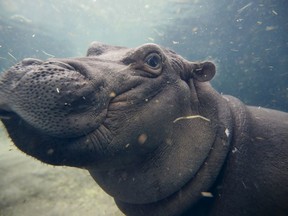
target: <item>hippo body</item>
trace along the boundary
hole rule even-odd
[[[95,42],[88,50],[86,57],[48,60],[25,59],[0,75],[0,113],[1,119],[15,145],[24,152],[48,164],[72,166],[87,169],[98,184],[109,194],[113,196],[118,207],[127,215],[158,215],[162,216],[177,215],[245,216],[256,215],[288,215],[288,114],[284,112],[261,108],[246,106],[235,97],[218,94],[209,83],[215,73],[215,65],[210,62],[190,62],[173,52],[154,44],[146,44],[136,48],[127,48],[107,45]]]

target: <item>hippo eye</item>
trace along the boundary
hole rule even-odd
[[[160,55],[157,53],[152,53],[148,55],[145,60],[145,64],[149,66],[151,69],[156,70],[160,68],[161,68],[162,63],[162,59]]]

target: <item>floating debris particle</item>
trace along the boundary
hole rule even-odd
[[[33,39],[36,35],[34,34],[32,35]]]
[[[251,1],[250,3],[249,3],[243,7],[237,10],[237,11],[239,14],[242,13],[242,12],[253,4]]]
[[[57,93],[59,94],[60,92],[59,88],[56,88]]]
[[[154,42],[156,40],[154,38],[150,37],[146,38],[150,41]]]
[[[128,148],[130,145],[130,143],[129,143],[125,145],[125,148]]]
[[[16,61],[18,61],[15,56],[14,56],[9,52],[8,51],[8,55],[14,59]]]
[[[172,41],[173,44],[179,44],[179,42],[177,41]]]
[[[54,149],[49,149],[47,152],[48,155],[50,155],[54,153]]]
[[[277,29],[277,26],[266,26],[265,30],[267,31],[271,31]]]
[[[194,119],[199,118],[204,120],[210,122],[210,119],[204,117],[200,115],[192,115],[190,116],[185,116],[177,118],[172,122],[174,123],[178,122],[177,121],[189,119]]]
[[[158,30],[154,28],[153,30],[159,37],[163,37],[165,34],[163,32],[159,32]]]
[[[232,152],[233,154],[239,151],[235,146],[232,150]]]
[[[41,50],[43,54],[44,54],[50,57],[54,58],[55,56],[46,52],[43,50]]]
[[[213,196],[214,195],[210,192],[201,192],[201,195],[204,197],[212,198]]]
[[[226,136],[229,137],[230,133],[229,129],[227,128],[226,127],[225,132]]]
[[[144,134],[141,134],[138,138],[139,145],[140,144],[144,144],[146,141],[148,137],[147,135],[143,133]]]
[[[262,21],[257,21],[256,23],[259,25],[263,24],[262,23]]]
[[[10,19],[15,20],[19,22],[26,23],[30,23],[33,21],[29,19],[28,18],[18,14],[16,14],[12,16],[11,15]]]
[[[266,140],[262,137],[255,137],[255,139],[260,140]]]
[[[110,98],[112,98],[116,97],[116,93],[112,91],[109,95]]]
[[[278,15],[278,13],[274,10],[272,10],[272,12],[274,15]]]
[[[243,182],[245,181],[241,181],[243,186],[244,186],[245,189],[247,189],[247,187],[245,183]]]
[[[198,29],[198,27],[194,27],[193,29],[192,27],[192,32],[195,33],[197,33]]]

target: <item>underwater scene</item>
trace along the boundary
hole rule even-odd
[[[33,58],[42,61],[86,56],[89,46],[95,41],[105,44],[130,48],[140,47],[144,44],[156,44],[174,52],[191,62],[212,62],[216,67],[216,74],[211,75],[211,86],[222,95],[232,95],[247,105],[278,110],[288,113],[288,0],[282,0],[216,0],[65,0],[61,1],[53,0],[0,0],[0,75],[25,58]],[[20,151],[15,147],[2,123],[0,129],[0,216],[27,216],[35,215],[52,216],[56,215],[71,216],[81,215],[118,216],[124,215],[115,204],[113,197],[104,192],[93,179],[99,173],[82,169],[87,164],[74,166],[69,163],[62,167],[57,164],[47,165]],[[174,118],[174,123],[196,118],[205,129],[210,119],[197,114],[189,116]],[[152,74],[147,77],[158,77],[157,71],[159,56],[154,54],[148,61],[152,66]],[[47,131],[58,138],[62,133],[68,139],[74,129],[67,131],[59,126],[61,132],[55,132],[56,125],[53,130],[47,127]],[[141,132],[137,140],[141,144],[151,137]],[[204,64],[201,68],[207,67],[210,74],[212,65]],[[117,95],[117,90],[109,93],[112,98]],[[10,118],[4,114],[0,112],[0,119]],[[208,192],[203,192],[203,197],[213,196]],[[228,125],[225,132],[229,140],[229,129]],[[133,145],[127,142],[124,148],[129,148]],[[88,109],[84,104],[79,112]],[[65,116],[59,122],[68,122]],[[47,152],[53,154],[54,149],[48,149]],[[63,67],[68,70],[67,64],[61,63]],[[151,127],[158,125],[152,120]],[[158,118],[157,114],[152,114],[153,119]],[[143,155],[142,149],[136,154]],[[149,118],[143,110],[144,117]],[[209,117],[214,115],[207,111]],[[75,85],[75,89],[83,87]],[[103,186],[103,190],[111,190]],[[62,91],[56,88],[56,93]],[[94,119],[89,114],[88,119]],[[236,147],[232,151],[239,151]],[[99,182],[106,182],[100,178]],[[119,67],[120,72],[125,70]],[[33,64],[39,63],[33,60]],[[14,109],[20,106],[16,104]]]

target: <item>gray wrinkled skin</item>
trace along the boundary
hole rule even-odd
[[[136,48],[127,48],[107,45],[94,42],[88,50],[86,57],[48,60],[25,59],[0,75],[0,116],[11,138],[17,147],[29,155],[49,164],[73,166],[88,169],[91,175],[100,186],[114,198],[119,208],[127,215],[182,215],[230,215],[288,215],[287,203],[288,183],[288,117],[287,113],[266,109],[247,107],[235,98],[218,94],[209,84],[215,73],[215,65],[210,62],[190,62],[173,52],[154,44],[146,44]]]

